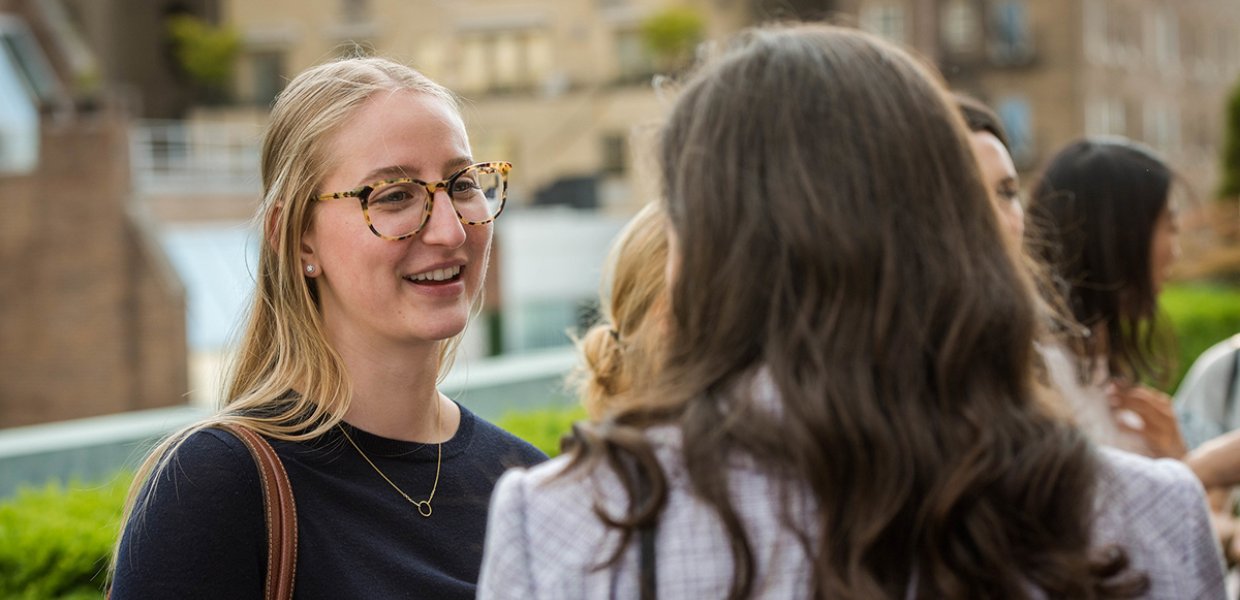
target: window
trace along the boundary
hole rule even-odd
[[[345,24],[353,24],[366,23],[370,21],[370,4],[369,0],[341,0],[340,5],[340,12],[342,20]]]
[[[510,31],[491,31],[462,34],[458,62],[458,84],[463,90],[477,92],[503,92],[524,91],[534,89],[549,77],[554,66],[553,54],[550,39],[544,31],[535,29],[523,29]]]
[[[62,86],[33,35],[24,22],[0,14],[0,52],[7,56],[13,66],[18,72],[21,81],[28,94],[40,105],[54,104],[65,96]]]
[[[603,136],[601,140],[601,164],[600,169],[604,175],[623,176],[627,169],[627,145],[625,136],[618,133],[611,133]]]
[[[1141,29],[1139,16],[1130,5],[1113,1],[1104,7],[1107,53],[1112,64],[1130,64],[1139,59],[1141,43]]]
[[[23,82],[19,68],[7,54],[0,52],[0,173],[23,173],[31,171],[37,166],[39,145],[39,114],[35,103],[29,95]]]
[[[1092,99],[1087,105],[1086,112],[1086,132],[1090,135],[1127,135],[1127,113],[1125,104],[1121,99],[1113,97]]]
[[[874,33],[894,42],[904,44],[907,38],[904,11],[903,5],[886,2],[881,3],[869,4],[862,8],[860,18],[861,29]]]
[[[28,173],[37,167],[40,138],[39,107],[57,104],[65,96],[59,82],[30,31],[22,21],[0,15],[0,173]]]
[[[646,47],[640,31],[633,29],[617,31],[615,38],[615,53],[617,61],[617,81],[621,83],[648,83],[655,73],[655,68],[652,56]]]
[[[1178,107],[1158,100],[1151,100],[1146,104],[1143,119],[1143,137],[1145,142],[1163,152],[1174,153],[1178,151],[1180,142],[1180,121]]]
[[[1112,47],[1114,43],[1112,31],[1115,21],[1114,16],[1110,13],[1106,0],[1084,0],[1082,7],[1084,20],[1084,42],[1086,55],[1090,63],[1101,65],[1110,65],[1115,59],[1112,53]]]
[[[1216,53],[1215,62],[1218,69],[1224,73],[1230,73],[1240,67],[1240,43],[1235,39],[1236,33],[1228,27],[1224,26],[1215,29],[1216,39]]]
[[[254,103],[259,106],[270,107],[278,94],[282,91],[284,84],[284,60],[283,53],[278,51],[262,51],[252,54],[250,59],[252,72],[254,96]]]
[[[1026,98],[1016,96],[1001,99],[996,105],[996,111],[1007,134],[1012,157],[1017,166],[1029,166],[1036,157],[1036,150],[1033,132],[1033,118],[1031,106]]]
[[[952,0],[943,7],[941,24],[942,30],[941,34],[946,47],[953,52],[967,52],[973,49],[977,43],[978,31],[977,15],[970,0]]]
[[[1152,46],[1150,56],[1161,66],[1171,68],[1178,66],[1180,56],[1179,55],[1178,16],[1169,8],[1163,7],[1149,15],[1149,24],[1150,32],[1149,39]]]
[[[991,3],[991,36],[988,47],[992,61],[999,64],[1023,64],[1032,59],[1033,47],[1028,25],[1025,2],[1021,0],[998,0]]]

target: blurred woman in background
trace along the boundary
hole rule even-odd
[[[1024,207],[1022,202],[1019,176],[1015,168],[1006,134],[998,117],[989,107],[974,98],[957,93],[955,99],[966,124],[971,132],[969,138],[985,183],[991,193],[1003,224],[1014,240],[1021,240],[1024,232]]]
[[[1158,296],[1179,253],[1177,220],[1171,201],[1173,174],[1165,162],[1148,149],[1124,138],[1089,138],[1069,144],[1052,158],[1034,188],[1029,210],[1029,247],[1044,261],[1075,320],[1084,327],[1083,335],[1065,331],[1063,344],[1042,346],[1049,370],[1080,425],[1095,442],[1154,457],[1182,458],[1186,451],[1169,397],[1141,382],[1165,380],[1173,357],[1157,324]]]
[[[584,363],[571,377],[589,417],[597,421],[624,408],[626,403],[642,400],[635,391],[649,386],[655,375],[666,333],[667,305],[666,267],[668,250],[666,217],[660,203],[652,203],[641,209],[619,234],[608,256],[604,290],[600,297],[601,319],[577,342]]]

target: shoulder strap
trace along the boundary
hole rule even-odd
[[[291,488],[286,472],[276,452],[262,436],[248,428],[232,424],[222,424],[218,427],[231,433],[243,442],[252,455],[259,471],[264,501],[264,508],[268,539],[268,558],[264,600],[291,600],[295,578],[297,539],[296,510]]]
[[[655,600],[657,596],[657,573],[655,553],[655,528],[651,526],[639,529],[640,555],[640,588],[641,600]]]
[[[658,595],[657,588],[656,537],[657,525],[657,521],[644,525],[638,530],[640,559],[639,568],[639,586],[640,600],[656,600]],[[650,494],[648,481],[634,465],[636,484],[636,495],[641,501],[645,501]]]

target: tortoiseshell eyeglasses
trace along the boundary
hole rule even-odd
[[[404,240],[417,234],[429,220],[433,207],[434,192],[442,189],[448,194],[459,220],[465,225],[483,225],[491,222],[502,212],[506,198],[507,176],[512,167],[512,163],[500,161],[474,164],[464,168],[442,181],[426,182],[411,178],[387,179],[362,186],[353,190],[319,195],[314,199],[321,201],[351,197],[358,198],[365,219],[371,231],[380,238],[395,241]]]

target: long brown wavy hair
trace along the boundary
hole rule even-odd
[[[1091,550],[1090,527],[1098,460],[1079,431],[1047,413],[1035,399],[1033,343],[1041,324],[1031,281],[1004,240],[953,101],[932,72],[897,47],[861,32],[818,24],[751,29],[686,82],[663,133],[661,165],[672,235],[671,330],[659,378],[644,403],[597,427],[581,424],[575,431],[572,469],[607,463],[618,469],[633,501],[624,515],[597,514],[626,535],[655,521],[666,497],[666,477],[639,432],[652,425],[673,423],[683,433],[683,457],[694,494],[714,509],[729,537],[734,568],[729,598],[748,597],[758,575],[743,521],[729,501],[727,456],[745,454],[778,481],[815,498],[817,531],[798,533],[813,563],[805,584],[813,598],[901,598],[910,587],[921,598],[1027,598],[1035,587],[1054,597],[1093,598],[1127,597],[1141,592],[1147,580],[1128,570],[1122,549]],[[777,389],[776,406],[750,393],[759,377]]]

